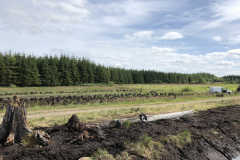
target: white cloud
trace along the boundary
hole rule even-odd
[[[138,27],[143,27],[146,25],[150,26],[156,18],[151,16],[156,15],[158,15],[158,18],[162,12],[162,14],[169,11],[179,7],[178,5],[182,5],[180,4],[182,3],[176,0],[162,1],[150,0],[146,1],[140,0],[118,0],[114,1],[109,1],[99,2],[100,4],[95,5],[98,7],[92,11],[100,14],[96,18],[96,22],[92,22],[94,23],[98,23],[99,25],[99,21],[104,25],[118,27],[127,27],[131,26],[135,27],[140,26]],[[176,5],[171,5],[174,4]]]
[[[176,32],[169,32],[165,34],[161,37],[156,37],[156,39],[165,40],[171,40],[182,39],[183,37],[184,36],[180,33]]]
[[[198,3],[189,3],[189,0],[179,1],[175,0],[163,1],[151,0],[147,1],[141,0],[120,0],[110,1],[102,0],[100,1],[74,0],[0,0],[0,37],[4,37],[1,42],[0,48],[3,52],[10,49],[17,52],[20,51],[37,54],[48,53],[60,55],[61,52],[74,54],[79,57],[86,56],[97,63],[109,66],[114,66],[125,67],[133,69],[152,69],[167,72],[185,72],[189,73],[198,72],[208,72],[219,75],[225,75],[229,73],[240,74],[239,66],[240,58],[240,48],[232,49],[232,45],[236,45],[240,44],[239,20],[240,20],[239,7],[239,0],[232,0],[226,1],[220,0],[208,1],[202,1]],[[211,43],[212,39],[213,40],[221,43]],[[37,35],[28,33],[43,33]],[[180,39],[182,41],[168,41]],[[223,48],[226,46],[230,48]]]
[[[166,60],[165,62],[169,63],[178,64],[183,64],[188,63],[184,60]]]
[[[134,39],[151,39],[153,34],[156,32],[153,31],[138,31],[140,32],[136,32],[131,35],[127,34],[124,36],[126,38],[131,40]]]
[[[172,53],[176,51],[177,51],[177,49],[168,47],[160,47],[152,46],[151,49],[151,53],[154,54],[159,54],[157,55],[161,54],[159,55],[167,53]]]
[[[233,58],[238,59],[240,58],[240,49],[232,49],[234,50],[229,50],[227,53],[229,58]]]
[[[212,21],[206,24],[203,28],[213,28],[218,27],[222,25],[226,25],[228,23],[239,20],[240,18],[239,9],[240,11],[240,1],[238,0],[230,0],[226,1],[219,1],[215,3],[212,4],[209,8],[210,12],[211,10],[213,14],[211,18],[213,19]]]
[[[234,50],[230,50],[226,53],[233,54],[239,54],[240,56],[240,49],[232,49]]]
[[[30,1],[26,0],[20,1],[14,0],[10,0],[1,3],[0,10],[0,20],[5,23],[6,28],[13,29],[19,31],[27,31],[33,33],[48,32],[58,34],[66,34],[73,30],[68,28],[70,24],[80,24],[91,14],[88,10],[84,8],[87,1],[85,0],[79,0],[77,6],[75,1],[69,2],[70,0],[53,1],[49,0],[34,0]]]
[[[218,41],[216,42],[222,41],[222,37],[218,36],[213,36],[215,37],[211,37],[214,41]]]
[[[88,0],[66,0],[67,3],[70,3],[76,6],[84,7],[88,2]]]
[[[236,36],[238,37],[234,37],[227,39],[230,41],[228,43],[233,45],[240,44],[240,35]]]
[[[169,2],[161,1],[151,1],[153,0],[148,1],[130,0],[124,1],[120,0],[122,1],[113,1],[109,3],[98,5],[100,9],[101,9],[107,13],[116,16],[116,15],[123,16],[127,15],[130,18],[134,17],[150,15],[151,12],[157,12],[155,11],[162,12],[166,11],[169,9],[175,7],[170,3],[174,3],[175,1],[175,4],[179,3],[178,1],[174,0],[170,0]]]
[[[210,53],[208,53],[204,56],[208,59],[222,59],[227,57],[228,56],[226,52],[214,52]]]
[[[80,19],[83,18],[87,17],[89,14],[88,10],[85,9],[78,6],[76,6],[68,2],[54,2],[47,0],[33,0],[33,4],[34,4],[38,6],[43,6],[51,8],[57,10],[55,11],[60,11],[64,13],[62,14],[72,14],[72,16],[77,16],[75,15],[79,16]],[[83,6],[85,3],[85,1],[79,1],[78,5]]]
[[[214,63],[218,65],[230,66],[234,66],[236,64],[232,61],[222,61]]]
[[[150,39],[165,40],[171,40],[182,39],[183,37],[183,35],[177,32],[169,32],[165,34],[161,37],[154,36],[152,35],[156,32],[152,31],[138,31],[140,32],[136,32],[131,35],[130,34],[126,34],[124,37],[127,39],[134,40],[139,39],[137,40],[146,39]]]

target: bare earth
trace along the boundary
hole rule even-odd
[[[155,107],[168,106],[175,105],[192,104],[197,103],[212,102],[216,102],[226,100],[235,100],[240,98],[240,97],[220,97],[218,98],[216,100],[216,98],[205,100],[198,100],[183,102],[175,102],[163,104],[150,104],[135,106],[131,106],[123,107],[125,106],[117,107],[102,107],[98,109],[91,107],[77,108],[61,109],[47,110],[35,111],[31,111],[27,112],[27,118],[30,119],[45,117],[59,116],[76,114],[78,113],[95,112],[111,110],[125,109],[130,108],[136,108]],[[0,116],[0,122],[1,124],[4,114],[5,113],[1,113]]]
[[[83,157],[90,157],[100,149],[105,150],[113,156],[108,155],[105,159],[123,159],[144,160],[148,159],[181,160],[229,160],[240,155],[240,123],[239,119],[240,115],[240,105],[232,105],[222,107],[214,108],[203,111],[200,111],[191,116],[178,119],[159,120],[154,122],[141,123],[134,123],[129,126],[130,127],[120,126],[113,128],[97,127],[93,125],[82,127],[85,128],[84,132],[78,130],[74,130],[74,126],[85,126],[77,119],[69,121],[71,125],[66,124],[60,125],[55,125],[52,127],[37,127],[33,130],[42,130],[50,136],[50,142],[48,146],[40,146],[36,145],[33,147],[23,146],[20,142],[8,147],[0,143],[0,159],[5,160],[11,160],[22,159],[26,160],[30,159],[39,160],[52,160],[61,159],[78,160]],[[154,147],[144,140],[140,145],[144,147],[137,147],[140,140],[144,135],[150,138],[151,143],[158,144],[157,148]],[[85,132],[87,136],[81,136]],[[129,143],[129,147],[125,145]]]

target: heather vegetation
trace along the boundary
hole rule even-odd
[[[16,53],[15,54],[7,53],[4,54],[0,53],[0,86],[7,86],[14,87],[19,86],[23,87],[30,86],[73,86],[85,84],[90,83],[102,83],[111,85],[118,84],[147,84],[176,83],[180,84],[203,83],[208,83],[218,81],[219,78],[211,74],[205,73],[188,74],[172,73],[167,73],[150,70],[137,70],[118,68],[109,66],[107,67],[93,62],[87,59],[83,58],[69,57],[65,55],[61,55],[60,57],[55,56],[51,56],[37,57],[32,55],[28,55]]]

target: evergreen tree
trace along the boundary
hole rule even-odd
[[[39,72],[41,76],[40,77],[41,81],[41,85],[44,86],[51,86],[51,73],[50,69],[48,56],[44,56],[46,57],[40,58],[38,60],[38,64],[37,62],[38,66]]]
[[[81,83],[88,83],[89,81],[89,73],[87,67],[88,69],[88,60],[87,60],[83,58],[84,59],[79,59],[78,63],[77,67],[78,65],[78,69],[80,74],[81,79],[80,80]]]
[[[5,67],[4,58],[1,52],[0,53],[0,84],[1,86],[5,86],[6,82],[6,80]]]
[[[71,76],[71,80],[73,85],[78,85],[80,82],[80,76],[77,65],[78,64],[76,58],[72,57],[70,61]]]
[[[108,70],[104,69],[106,68],[100,65],[99,64],[96,68],[95,79],[96,83],[108,83],[109,81],[109,79],[107,71]]]
[[[111,73],[110,81],[113,81],[115,84],[119,84],[120,82],[119,78],[118,69],[114,68],[110,68],[110,75]]]
[[[50,75],[50,86],[59,86],[60,84],[59,78],[57,77],[59,77],[59,73],[58,68],[57,66],[59,61],[58,57],[55,56],[55,57],[50,56],[49,59]]]
[[[9,86],[12,84],[17,84],[17,77],[16,68],[15,63],[16,65],[16,61],[15,57],[12,57],[11,54],[6,54],[3,59],[4,59],[5,74],[4,78],[5,76],[4,80],[5,78],[4,82],[5,81],[4,85]]]
[[[94,74],[96,71],[96,64],[95,63],[91,63],[89,60],[87,64],[88,79],[88,83],[94,83],[95,81],[95,74]]]
[[[61,55],[60,59],[59,60],[58,66],[59,76],[60,84],[63,86],[67,86],[72,85],[71,74],[70,59],[64,55]]]
[[[97,65],[89,60],[84,58],[78,59],[74,57],[70,58],[64,55],[59,58],[50,56],[41,57],[27,56],[27,57],[23,54],[16,53],[12,56],[11,52],[4,54],[0,53],[0,86],[9,86],[13,84],[20,86],[56,86],[61,85],[65,86],[72,85],[77,85],[81,83],[107,83],[111,81],[117,84],[147,83],[180,83],[178,84],[187,83],[203,83],[217,81],[223,81],[225,80],[233,82],[240,82],[240,76],[236,75],[237,76],[232,75],[226,76],[221,79],[217,77],[212,74],[204,73],[187,74],[175,73],[169,73],[159,72],[151,70],[128,70],[121,68],[107,67],[107,68],[101,65]]]
[[[21,59],[22,61],[20,63],[19,69],[20,71],[19,78],[18,78],[20,86],[37,86],[41,84],[40,74],[38,73],[36,57],[30,57],[32,56],[25,57],[25,55],[23,55]]]

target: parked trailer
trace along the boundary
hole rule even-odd
[[[210,87],[209,89],[209,93],[227,93],[231,94],[232,92],[223,87]]]

